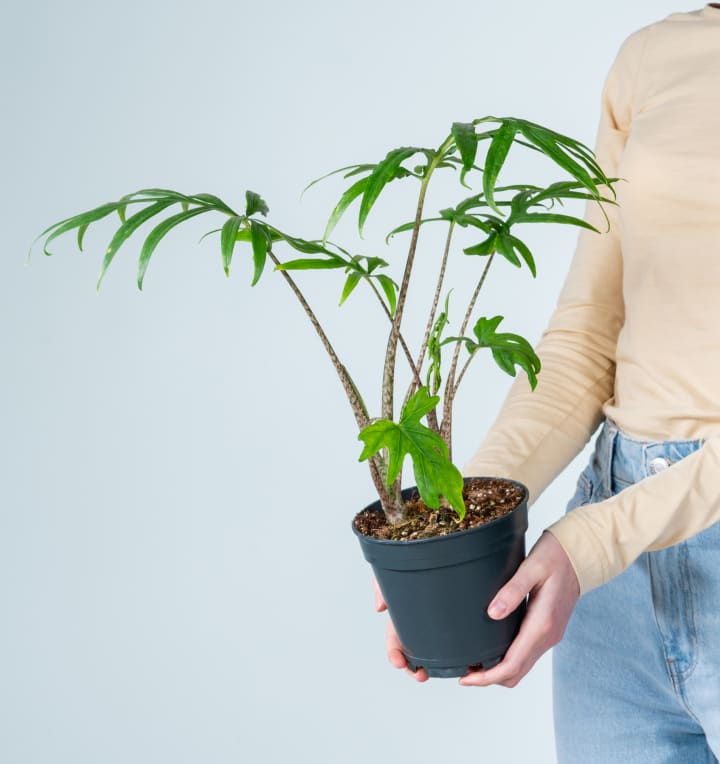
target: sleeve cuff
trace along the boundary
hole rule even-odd
[[[582,515],[576,515],[570,512],[545,529],[554,535],[561,545],[566,553],[576,574],[580,588],[580,596],[591,590],[600,586],[610,580],[609,566],[602,545],[596,537],[592,527],[587,523]]]

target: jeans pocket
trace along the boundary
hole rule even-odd
[[[575,493],[568,503],[566,508],[565,513],[569,512],[574,509],[587,504],[592,503],[595,490],[595,486],[596,480],[592,463],[589,463],[580,474],[577,481]]]

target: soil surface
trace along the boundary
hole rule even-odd
[[[411,540],[445,535],[487,523],[512,511],[524,499],[524,492],[511,482],[498,478],[476,478],[466,482],[463,493],[467,511],[464,519],[459,521],[457,513],[450,508],[429,509],[415,491],[406,501],[405,514],[405,521],[396,525],[389,525],[382,513],[368,509],[357,514],[354,520],[354,526],[363,535],[386,540]]]

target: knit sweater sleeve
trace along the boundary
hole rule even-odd
[[[475,453],[463,467],[464,475],[500,475],[518,480],[528,486],[531,503],[583,448],[603,419],[602,406],[613,396],[616,343],[624,318],[620,217],[617,206],[604,204],[604,213],[595,201],[587,201],[584,218],[603,233],[580,229],[577,247],[555,309],[536,349],[542,365],[536,389],[532,391],[524,375],[516,377],[495,421]],[[596,159],[608,177],[615,177],[633,117],[633,95],[648,26],[631,34],[623,42],[607,74],[601,96],[601,112],[595,147]],[[587,590],[616,567],[607,557],[613,524],[603,522],[604,513],[594,514],[592,523],[584,516],[574,521],[567,516],[551,527],[570,557],[583,590]],[[614,185],[621,205],[620,188],[622,180]],[[601,185],[603,196],[613,197],[610,191]],[[597,552],[602,560],[587,559]]]

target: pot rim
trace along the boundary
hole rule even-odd
[[[526,505],[529,497],[529,489],[522,483],[510,478],[494,476],[468,476],[463,479],[465,483],[471,480],[481,479],[502,480],[513,484],[521,488],[524,493],[523,499],[509,512],[486,523],[469,528],[437,536],[428,537],[420,539],[378,539],[361,533],[355,526],[355,517],[362,512],[375,507],[381,511],[380,500],[376,500],[367,505],[353,516],[351,527],[354,534],[364,543],[392,546],[400,546],[419,545],[425,543],[437,543],[444,540],[456,539],[462,536],[481,531],[494,525],[507,520]],[[417,489],[417,486],[411,486],[402,490],[402,495]]]

